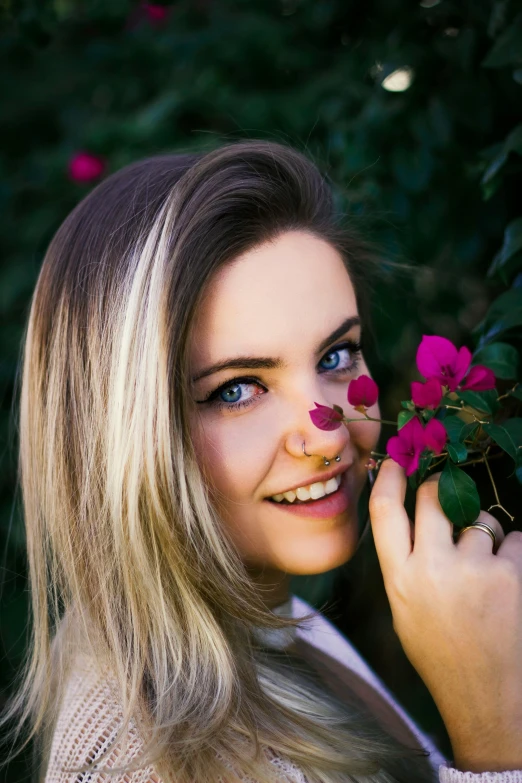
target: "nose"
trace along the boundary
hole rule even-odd
[[[293,425],[288,429],[285,445],[287,452],[292,456],[303,459],[312,457],[318,466],[322,466],[343,461],[343,455],[350,443],[350,435],[346,426],[342,423],[337,429],[327,431],[321,430],[313,424],[309,411],[315,408],[315,402],[332,407],[331,403],[316,392],[315,397],[312,401],[309,397],[298,402],[294,400],[294,412]]]

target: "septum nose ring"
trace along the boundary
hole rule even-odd
[[[303,440],[302,446],[303,454],[308,457],[314,456],[315,455],[307,454],[305,448],[305,443]],[[327,459],[324,455],[323,457],[324,465],[328,467],[331,463],[331,460]],[[334,457],[335,462],[340,462],[341,458],[339,454]]]

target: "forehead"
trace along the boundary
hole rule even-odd
[[[355,291],[339,253],[325,241],[306,232],[290,232],[243,255],[219,271],[209,283],[195,321],[191,344],[191,361],[197,364],[238,354],[272,356],[281,356],[299,345],[316,345],[346,317],[357,315]]]

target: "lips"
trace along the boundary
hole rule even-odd
[[[310,486],[315,483],[322,482],[328,482],[329,480],[346,472],[352,463],[351,463],[335,467],[328,471],[325,471],[319,474],[305,478],[301,481],[271,493],[266,497],[273,497],[278,494],[284,495],[285,492],[295,491],[299,488]]]
[[[270,503],[271,508],[277,513],[286,514],[292,514],[303,517],[323,519],[333,518],[345,512],[352,502],[352,494],[348,486],[346,472],[342,474],[341,481],[339,488],[334,492],[316,500],[310,500],[303,502],[296,500],[292,503],[278,503],[267,498],[264,502]]]

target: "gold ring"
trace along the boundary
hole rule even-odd
[[[493,551],[495,550],[496,542],[496,534],[493,528],[485,523],[480,522],[466,527],[460,530],[456,540],[458,541],[463,532],[470,529],[477,529],[482,530],[487,533],[491,538],[493,542]]]

